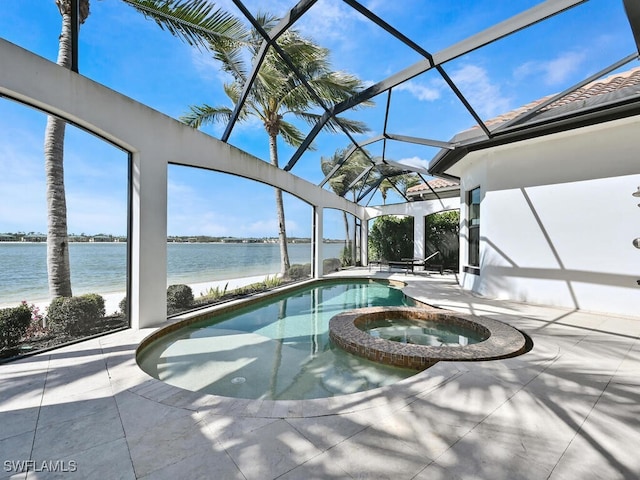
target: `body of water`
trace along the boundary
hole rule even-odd
[[[184,283],[188,284],[279,273],[280,265],[279,244],[245,243],[168,243],[168,284]],[[48,298],[46,256],[46,243],[0,242],[0,304],[18,303],[23,300],[30,302]],[[126,243],[70,243],[70,258],[73,294],[126,292]],[[292,264],[302,264],[311,262],[311,244],[289,244],[290,260]],[[329,243],[324,246],[324,258],[338,258],[343,247],[342,243]]]
[[[209,319],[186,326],[160,337],[147,346],[138,356],[138,363],[149,375],[184,389],[210,394],[249,399],[280,400],[296,400],[331,397],[368,390],[391,384],[416,374],[416,370],[398,368],[372,362],[351,354],[334,345],[329,336],[329,321],[337,312],[372,306],[412,305],[400,290],[381,283],[341,280],[324,283],[270,298],[228,313],[217,314]]]

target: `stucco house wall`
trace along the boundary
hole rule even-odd
[[[592,311],[600,311],[635,316],[640,315],[640,251],[633,247],[632,240],[640,235],[640,210],[637,198],[631,197],[640,184],[640,151],[637,140],[640,130],[640,118],[631,118],[470,153],[448,172],[461,178],[461,258],[460,283],[464,288],[485,296]],[[468,259],[466,192],[479,186],[481,190],[480,219],[480,269],[472,273],[466,267]]]

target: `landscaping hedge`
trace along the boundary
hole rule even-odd
[[[47,313],[47,327],[57,333],[62,333],[70,335],[75,335],[88,333],[96,321],[104,317],[105,313],[105,303],[103,297],[97,294],[85,294],[85,295],[70,297],[59,297],[54,299],[49,306]]]
[[[31,311],[27,305],[21,305],[16,307],[0,309],[0,350],[10,349],[18,345],[21,339],[24,335],[31,322]]]

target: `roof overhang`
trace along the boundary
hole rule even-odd
[[[630,117],[640,115],[640,93],[633,96],[607,101],[600,101],[577,111],[564,112],[554,115],[552,110],[545,114],[541,114],[532,120],[520,125],[515,125],[493,133],[491,139],[483,135],[469,137],[468,131],[458,135],[451,141],[456,146],[452,149],[443,149],[432,159],[429,165],[429,174],[436,176],[451,177],[449,170],[469,153],[540,137]]]

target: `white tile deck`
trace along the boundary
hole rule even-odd
[[[407,293],[433,305],[501,320],[528,333],[534,341],[534,350],[518,358],[488,362],[441,363],[395,386],[338,398],[299,402],[238,401],[186,392],[150,378],[135,365],[135,346],[152,330],[120,332],[0,366],[0,478],[193,479],[425,479],[640,479],[640,320],[484,299],[461,292],[452,276],[392,275],[409,282]],[[44,461],[78,471],[18,473],[10,467],[29,459],[41,471]]]

